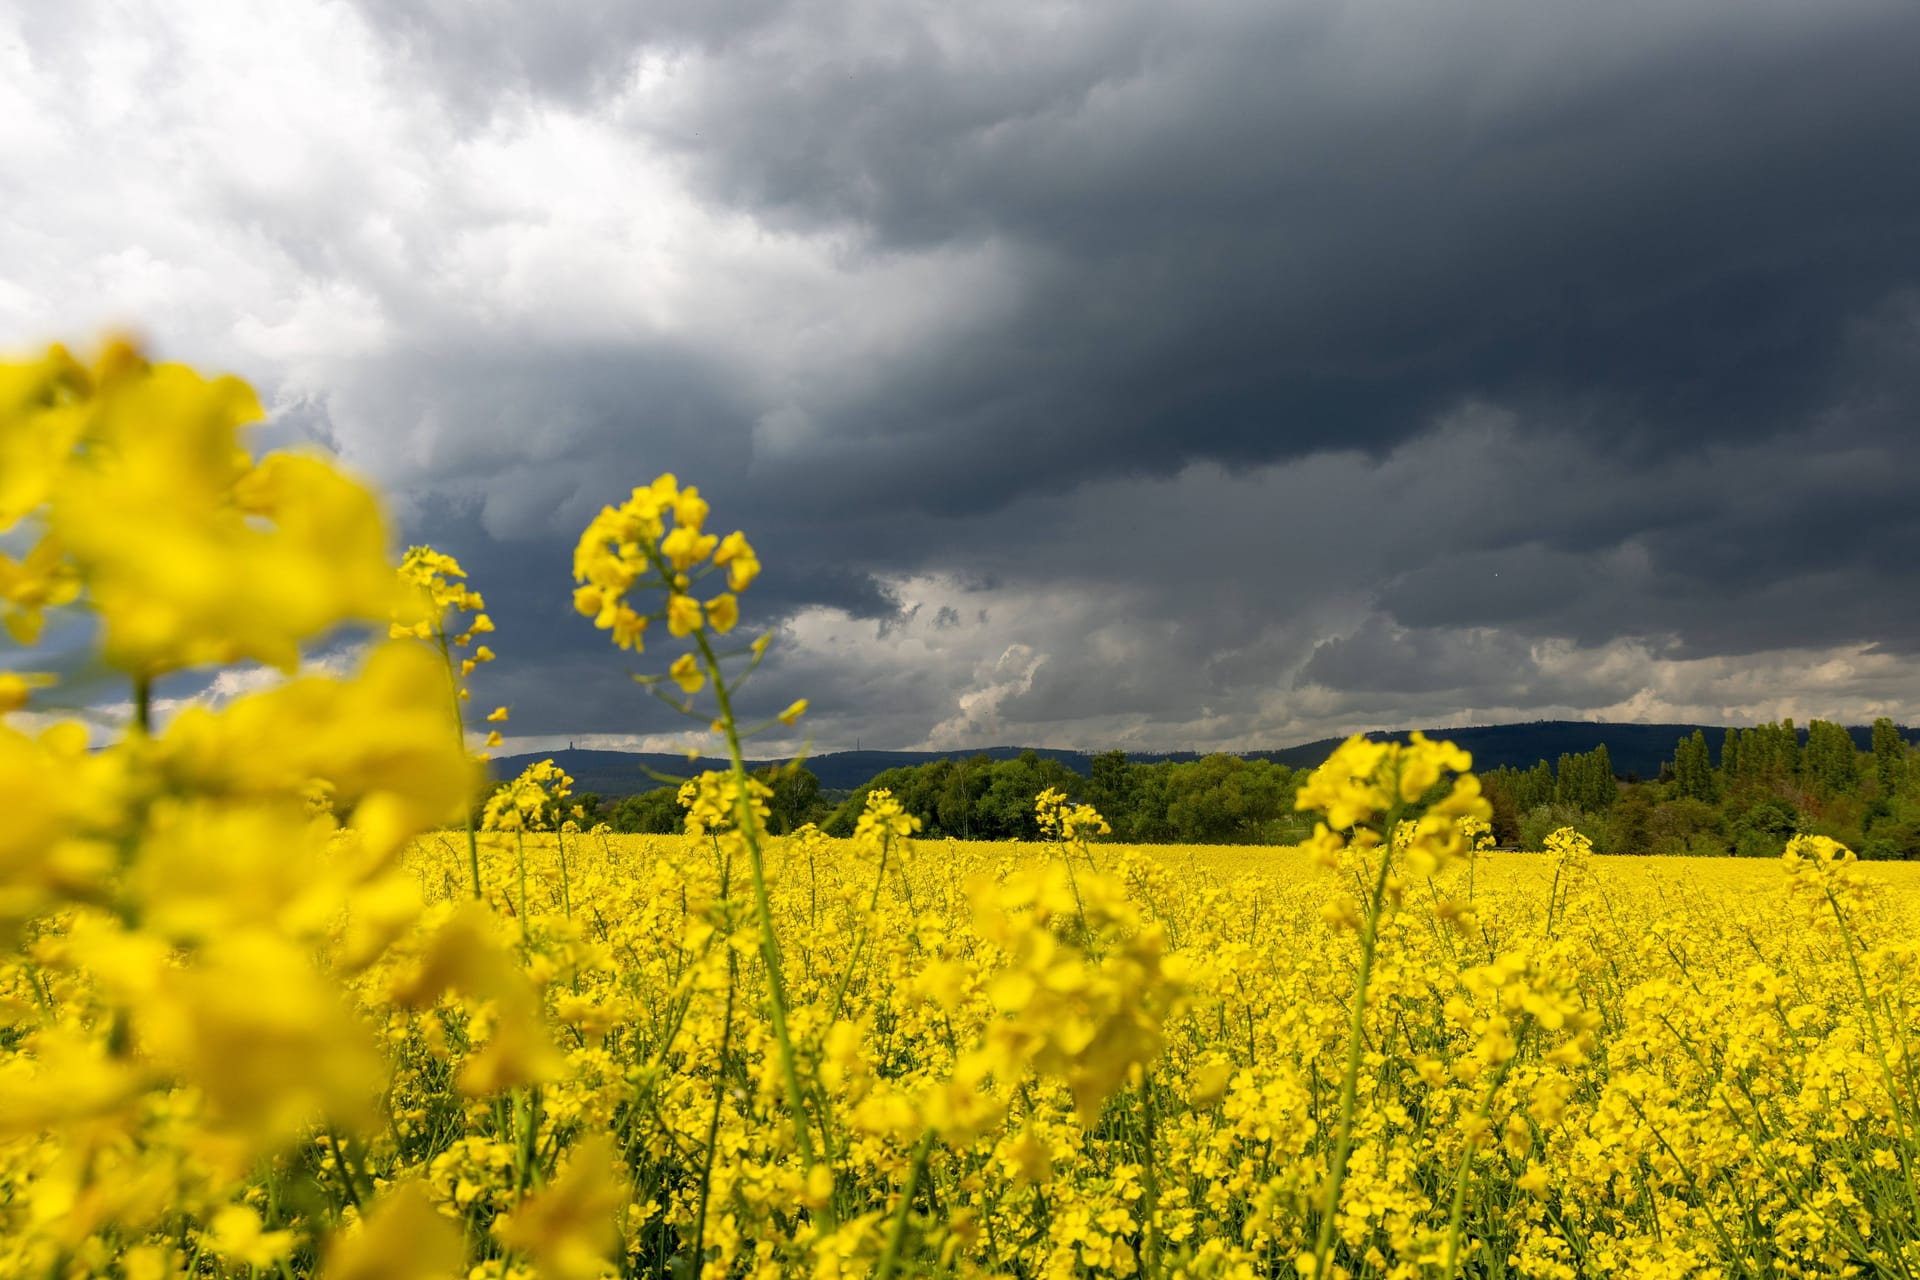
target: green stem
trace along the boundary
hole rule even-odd
[[[467,839],[472,889],[474,898],[478,900],[482,898],[482,893],[477,845],[477,835],[470,803],[465,814],[465,824]]]
[[[1448,1280],[1454,1276],[1457,1264],[1461,1230],[1464,1218],[1465,1198],[1474,1145],[1470,1139],[1464,1146],[1455,1176],[1442,1274]],[[1498,1091],[1510,1070],[1514,1057],[1498,1065],[1494,1076],[1475,1113],[1477,1119],[1488,1120]]]
[[[1839,925],[1851,973],[1862,1002],[1862,1009],[1868,1023],[1897,1135],[1901,1140],[1894,1147],[1908,1194],[1909,1204],[1916,1218],[1920,1218],[1920,1189],[1917,1189],[1911,1163],[1912,1140],[1900,1094],[1895,1084],[1888,1058],[1886,1046],[1858,960],[1851,930],[1839,902],[1829,886],[1825,892]]]
[[[530,942],[530,930],[527,912],[528,906],[526,872],[526,862],[524,850],[524,833],[516,830],[516,841],[518,868],[518,881],[520,916],[520,922],[523,944]]]
[[[1143,1129],[1139,1136],[1139,1151],[1142,1169],[1142,1184],[1146,1225],[1146,1249],[1145,1272],[1149,1280],[1159,1273],[1161,1247],[1158,1224],[1158,1183],[1155,1168],[1155,1118],[1152,1075],[1145,1068],[1141,1087]]]
[[[434,628],[435,634],[449,680],[449,691],[457,740],[463,753],[467,750],[464,725],[464,715],[459,694],[459,681],[455,674],[451,653],[443,626],[436,624]],[[483,897],[477,848],[477,836],[473,818],[471,798],[466,806],[465,819],[473,897],[477,900]]]
[[[693,1258],[696,1275],[704,1268],[704,1237],[719,1124],[726,1090],[725,1070],[732,1037],[737,968],[734,951],[728,947],[728,985],[723,1025],[723,1033],[715,1069],[713,1104],[709,1123],[700,1179]]]
[[[1364,1018],[1367,985],[1370,979],[1385,888],[1392,864],[1391,835],[1386,836],[1379,845],[1380,865],[1362,923],[1361,947],[1349,1029],[1348,1053],[1343,1074],[1336,1142],[1315,1243],[1315,1277],[1327,1276],[1342,1185],[1353,1145],[1353,1122],[1359,1070],[1363,1054]],[[1390,834],[1395,827],[1399,811],[1396,806],[1384,827]]]
[[[892,842],[891,834],[883,837],[879,871],[872,889],[861,929],[856,935],[853,948],[842,970],[826,1020],[828,1027],[838,1019],[853,972],[858,966],[870,934],[880,892],[883,885],[888,853]]]
[[[779,945],[767,890],[762,851],[740,739],[720,665],[704,631],[693,633],[707,673],[714,686],[721,724],[727,739],[733,776],[738,794],[737,823],[749,856],[749,867],[761,935],[761,948],[769,985],[769,1018],[778,1050],[802,1167],[810,1171],[815,1160],[798,1066],[787,1024],[788,1008]],[[831,1208],[823,1212],[831,1222]]]
[[[532,1188],[537,1132],[540,1121],[541,1095],[536,1086],[525,1090],[516,1090],[514,1094],[513,1111],[517,1127],[515,1155],[516,1178],[515,1203],[521,1202]]]
[[[325,1132],[325,1136],[331,1149],[340,1180],[343,1184],[348,1202],[357,1210],[362,1208],[354,1177],[336,1132],[330,1126]]]
[[[1561,859],[1556,859],[1553,880],[1550,887],[1546,927],[1548,937],[1554,937],[1554,924],[1559,887],[1563,867]]]
[[[134,677],[134,726],[142,736],[151,736],[151,718],[152,686],[151,677],[144,675]]]
[[[898,1265],[906,1234],[912,1200],[919,1178],[928,1160],[934,1137],[933,1131],[929,1130],[922,1134],[914,1150],[912,1160],[902,1187],[899,1205],[890,1228],[888,1239],[874,1273],[874,1280],[889,1280]]]

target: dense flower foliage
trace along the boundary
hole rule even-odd
[[[1447,743],[1348,741],[1299,790],[1315,833],[1295,850],[1117,846],[1098,812],[1051,789],[1033,798],[1041,844],[928,842],[893,795],[873,791],[850,839],[767,836],[769,788],[743,768],[742,741],[806,707],[745,724],[736,713],[766,639],[727,648],[761,564],[743,534],[707,534],[707,501],[666,475],[595,516],[576,553],[574,606],[629,654],[662,622],[642,685],[724,741],[735,767],[684,784],[685,835],[624,838],[581,828],[564,771],[536,764],[481,806],[462,708],[491,624],[455,560],[423,547],[394,563],[373,497],[324,458],[249,455],[251,392],[113,347],[88,365],[61,351],[0,368],[0,587],[14,637],[29,645],[67,613],[95,618],[99,656],[131,683],[134,712],[109,744],[36,708],[59,688],[21,669],[0,685],[0,1277],[321,1274],[339,1278],[676,1276],[1909,1276],[1920,1270],[1918,884],[1903,867],[1866,868],[1830,838],[1796,838],[1778,865],[1595,858],[1577,831],[1553,832],[1538,855],[1488,853],[1488,809],[1466,755]],[[241,660],[288,671],[273,687],[152,724],[153,682]],[[301,652],[349,627],[365,639],[349,670],[301,669]]]

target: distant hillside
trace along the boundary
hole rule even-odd
[[[1688,724],[1636,724],[1569,721],[1540,721],[1504,725],[1426,730],[1427,736],[1448,738],[1472,754],[1476,768],[1529,767],[1539,760],[1590,751],[1604,743],[1617,773],[1652,778],[1673,755],[1676,742],[1699,728],[1705,733],[1716,760],[1725,727]],[[725,767],[725,761],[705,757],[691,762],[681,755],[577,749],[503,757],[491,762],[494,778],[512,777],[534,761],[551,758],[576,779],[576,790],[612,797],[642,792],[708,769]],[[849,751],[826,753],[805,761],[827,791],[856,789],[882,771],[942,759],[966,759],[982,755],[998,760],[1016,758],[1026,747],[1002,746],[962,751]],[[1297,769],[1315,767],[1330,755],[1341,739],[1329,738],[1287,748],[1233,753],[1249,759],[1265,759]],[[1092,752],[1034,747],[1038,756],[1057,760],[1086,775]],[[1157,753],[1129,752],[1129,759],[1145,763],[1198,759],[1194,752]],[[1870,728],[1853,726],[1849,731],[1861,750],[1870,748]],[[1409,731],[1377,732],[1370,737],[1405,741]]]
[[[1541,721],[1526,723],[1425,731],[1429,737],[1444,737],[1471,753],[1477,770],[1504,767],[1527,768],[1543,758],[1552,764],[1561,755],[1589,752],[1604,744],[1617,774],[1653,778],[1674,755],[1676,741],[1702,729],[1717,757],[1724,728],[1692,724],[1624,724],[1569,721]],[[1326,757],[1337,742],[1311,744],[1321,753],[1315,763]],[[1370,735],[1407,740],[1407,733]]]

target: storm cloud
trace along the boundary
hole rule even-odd
[[[272,402],[277,436],[321,443],[388,488],[404,535],[460,554],[494,607],[501,658],[481,696],[512,702],[519,742],[667,743],[679,727],[623,678],[636,665],[566,610],[571,539],[592,512],[663,469],[702,485],[721,523],[748,529],[768,565],[747,617],[780,637],[753,693],[770,708],[808,695],[816,746],[1274,746],[1354,728],[1560,716],[1623,719],[1920,718],[1920,583],[1912,486],[1920,445],[1920,10],[1891,0],[1546,6],[1521,2],[882,4],[867,0],[733,0],[709,5],[368,3],[180,6],[25,0],[0,13],[0,332],[7,346],[133,323],[164,352],[248,375]]]

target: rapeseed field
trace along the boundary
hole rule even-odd
[[[768,835],[764,790],[742,767],[744,740],[807,709],[749,710],[765,640],[732,640],[761,561],[744,533],[713,534],[698,490],[663,475],[594,518],[575,555],[572,604],[735,761],[685,784],[686,835],[630,838],[580,826],[562,770],[536,765],[472,812],[482,776],[467,746],[509,715],[471,709],[494,624],[454,557],[423,547],[394,560],[375,496],[324,458],[247,452],[252,393],[116,344],[86,363],[59,349],[0,369],[0,597],[26,657],[49,617],[86,617],[98,661],[131,691],[125,730],[97,750],[80,723],[34,712],[51,682],[20,660],[0,685],[0,1276],[662,1277],[795,1276],[1911,1276],[1920,1270],[1920,1013],[1914,1006],[1920,895],[1911,867],[1866,867],[1829,839],[1798,836],[1777,862],[1601,859],[1570,829],[1533,854],[1492,854],[1472,762],[1448,743],[1348,741],[1299,791],[1316,833],[1298,849],[1140,848],[1109,844],[1101,816],[1053,791],[1034,797],[1043,843],[917,842],[914,819],[877,791],[851,840]],[[286,682],[156,722],[155,683],[246,662],[282,668]],[[377,636],[344,674],[302,667],[309,646],[356,622]]]

